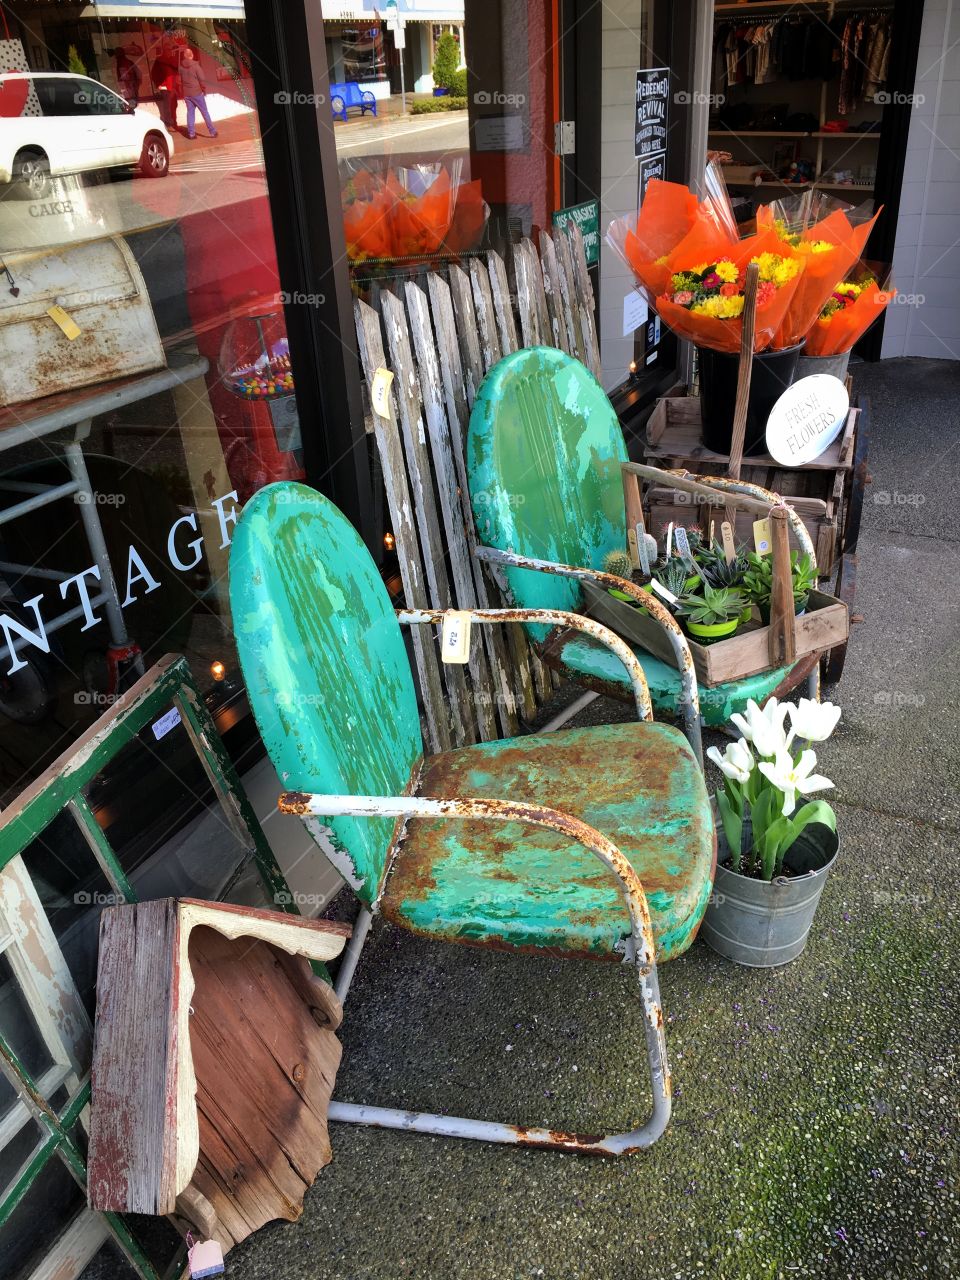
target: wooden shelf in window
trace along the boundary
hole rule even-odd
[[[717,129],[709,130],[709,136],[716,137],[726,137],[732,139],[740,137],[796,138],[827,139],[835,138],[852,139],[880,139],[880,131],[864,132],[855,130],[843,131],[796,132],[788,131],[770,131],[744,130],[740,131]]]
[[[777,187],[789,191],[801,191],[814,188],[851,191],[872,194],[874,189],[872,185],[865,185],[846,183],[833,183],[820,180],[804,183],[790,183],[780,180],[765,180],[758,183],[748,179],[740,179],[726,178],[728,186],[767,187]]]
[[[799,8],[795,0],[746,0],[746,2],[736,3],[725,2],[714,4],[714,16],[752,13],[761,15],[772,12]],[[858,0],[835,0],[806,0],[801,10],[825,10],[831,8],[841,12],[855,11],[865,6]],[[893,9],[893,0],[885,4],[874,1],[869,8]]]

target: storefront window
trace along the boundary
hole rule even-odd
[[[270,213],[242,4],[184,7],[192,16],[160,22],[151,5],[74,6],[12,0],[0,29],[0,804],[5,805],[156,659],[168,651],[183,652],[216,709],[228,707],[238,694],[237,669],[227,605],[227,564],[231,526],[243,501],[267,482],[304,476],[295,386],[284,326]]]
[[[450,0],[445,6],[401,0],[385,5],[364,1],[372,26],[364,32],[338,19],[338,0],[322,0],[347,253],[354,293],[370,299],[378,288],[490,248],[501,249],[537,227],[548,227],[558,200],[559,172],[552,143],[559,98],[549,8],[533,0],[511,7]],[[370,49],[367,63],[350,62],[351,49]]]
[[[253,750],[257,739],[244,703],[229,615],[227,570],[232,527],[244,501],[272,480],[305,478],[293,363],[287,340],[249,47],[243,2],[207,6],[184,0],[182,17],[159,18],[154,4],[64,4],[11,0],[0,13],[0,806],[4,809],[165,653],[183,653],[234,756]],[[88,1069],[95,990],[98,915],[113,888],[76,824],[64,813],[0,873],[0,1032],[54,1107],[63,1107]],[[136,897],[183,894],[213,899],[225,892],[245,854],[213,800],[212,786],[180,722],[162,736],[140,733],[83,793]],[[0,1229],[0,1275],[15,1280],[42,1274],[74,1278],[103,1249],[108,1232],[60,1161],[52,1161]],[[36,1122],[0,1074],[0,1203],[29,1164],[40,1140]],[[69,1029],[32,979],[40,955],[55,958],[76,1001]],[[351,55],[376,75],[379,35],[366,42],[360,32]],[[20,903],[26,899],[40,933],[23,950]],[[104,1275],[133,1274],[111,1245]],[[163,1224],[156,1263],[170,1261],[172,1232]]]

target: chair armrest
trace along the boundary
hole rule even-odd
[[[566,627],[586,633],[610,649],[625,667],[630,678],[640,720],[653,720],[653,710],[647,682],[641,665],[630,646],[614,632],[599,622],[571,612],[556,610],[518,609],[468,609],[460,610],[397,610],[397,618],[403,625],[441,623],[448,612],[466,613],[472,621],[480,623],[534,622]]]
[[[544,806],[521,802],[479,798],[434,799],[406,796],[396,797],[331,795],[300,792],[284,792],[278,800],[279,811],[304,817],[413,817],[524,822],[556,831],[587,848],[613,873],[619,883],[630,918],[635,953],[624,958],[637,964],[646,998],[645,978],[655,969],[655,954],[649,909],[642,883],[632,864],[610,839],[578,818]]]
[[[476,546],[475,551],[476,557],[498,566],[520,568],[550,573],[583,581],[592,581],[604,586],[622,591],[643,605],[649,613],[667,632],[676,657],[688,714],[688,728],[692,720],[699,722],[699,697],[695,668],[687,639],[666,606],[652,593],[643,592],[635,583],[606,572],[523,556],[484,546]],[[702,752],[691,736],[699,760],[702,764]]]

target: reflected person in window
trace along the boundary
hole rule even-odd
[[[195,127],[196,113],[198,109],[206,124],[210,135],[217,138],[217,131],[212,121],[206,101],[206,83],[202,69],[191,48],[187,47],[183,50],[180,67],[181,92],[186,103],[187,115],[187,136],[191,139],[196,137]]]

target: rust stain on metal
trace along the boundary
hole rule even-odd
[[[605,1136],[601,1134],[583,1134],[555,1129],[547,1130],[549,1143],[557,1146],[599,1155],[605,1154],[600,1148]],[[516,1134],[518,1144],[540,1147],[547,1145],[547,1138],[536,1136],[536,1132],[524,1126],[511,1126]]]
[[[283,793],[278,800],[278,808],[280,812],[301,816],[307,816],[311,811],[310,804],[312,797],[310,793],[293,791]]]

